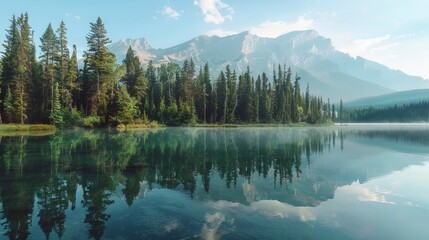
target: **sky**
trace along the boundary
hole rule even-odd
[[[182,43],[200,35],[215,35],[224,36],[246,31],[265,37],[276,37],[291,31],[314,29],[321,35],[331,39],[336,49],[347,53],[354,57],[361,56],[409,74],[423,77],[429,80],[429,0],[423,0],[297,0],[114,0],[0,0],[0,42],[4,42],[6,31],[10,25],[10,20],[13,14],[18,15],[24,12],[28,12],[31,26],[34,31],[36,46],[40,45],[39,39],[50,22],[56,29],[62,19],[66,24],[70,46],[75,43],[80,54],[86,49],[86,36],[89,31],[89,23],[96,21],[97,17],[101,17],[107,30],[108,36],[113,42],[125,38],[145,38],[153,48],[166,48]]]

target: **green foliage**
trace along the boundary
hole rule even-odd
[[[51,112],[50,117],[51,123],[57,126],[60,126],[64,124],[63,114],[64,116],[64,114],[61,106],[59,92],[58,83],[55,84],[54,97],[53,108]]]
[[[181,118],[176,103],[174,103],[170,106],[166,107],[165,106],[161,107],[160,115],[160,119],[162,123],[166,124],[168,126],[177,126],[181,125]]]
[[[137,107],[135,99],[131,97],[125,87],[123,87],[118,90],[115,97],[114,104],[111,119],[114,123],[119,124],[127,124],[132,123],[134,119],[137,115]]]
[[[4,101],[4,105],[6,120],[8,122],[13,122],[13,115],[14,111],[13,104],[12,94],[9,86],[7,89],[6,95]]]
[[[64,109],[64,125],[69,127],[76,126],[84,126],[82,115],[77,109],[73,107],[74,108],[68,109]]]
[[[87,128],[92,128],[101,126],[101,121],[102,123],[100,116],[87,116],[82,119],[82,125],[80,126]]]

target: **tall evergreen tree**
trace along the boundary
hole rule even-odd
[[[271,104],[270,87],[268,81],[267,75],[264,72],[262,75],[262,82],[260,100],[259,107],[260,121],[267,123],[267,122],[271,122],[272,118],[271,109]]]
[[[210,72],[208,63],[206,63],[204,67],[203,76],[204,86],[206,99],[204,100],[205,104],[206,102],[204,122],[214,122],[215,114],[217,110],[216,99],[216,93],[212,85],[211,80]]]
[[[61,20],[59,28],[57,30],[58,42],[57,40],[58,58],[58,73],[59,83],[65,86],[64,82],[66,78],[67,73],[70,54],[68,47],[68,42],[66,34],[67,34],[67,29],[64,22],[62,21]]]
[[[126,68],[126,73],[122,80],[126,85],[127,89],[131,96],[135,98],[138,107],[139,107],[140,111],[144,111],[143,106],[143,100],[146,98],[148,89],[148,82],[147,80],[139,59],[134,53],[134,52],[130,45],[125,58],[123,62]],[[151,74],[153,73],[151,69]]]
[[[32,46],[32,40],[31,29],[29,25],[28,18],[28,14],[26,13],[20,16],[17,20],[17,24],[19,31],[19,41],[17,54],[16,59],[17,63],[16,67],[16,71],[12,79],[12,88],[13,102],[15,110],[16,119],[19,123],[23,124],[28,118],[27,113],[28,102],[29,96],[29,91],[28,87],[32,74],[32,51],[34,50],[34,46]]]
[[[61,125],[64,123],[63,118],[63,112],[60,100],[59,84],[57,83],[55,83],[54,94],[53,110],[51,111],[50,116],[51,123],[52,123],[57,126]]]
[[[88,64],[89,78],[91,88],[89,91],[91,94],[89,110],[91,115],[99,115],[104,116],[104,122],[108,124],[109,118],[109,111],[108,106],[109,98],[109,92],[112,92],[112,83],[115,79],[114,69],[115,65],[115,56],[108,50],[107,45],[111,42],[107,36],[107,32],[101,19],[99,16],[95,23],[90,23],[90,32],[86,37],[88,48],[84,55]]]
[[[6,94],[4,100],[4,105],[5,115],[6,119],[4,119],[8,122],[13,122],[14,113],[13,100],[12,92],[11,91],[9,86],[6,91]]]
[[[203,71],[203,67],[200,67],[200,70],[195,83],[195,91],[194,95],[195,101],[195,106],[197,117],[200,120],[204,123],[206,123],[206,118],[205,113],[207,105],[207,95],[205,91],[205,85]]]
[[[79,74],[77,59],[77,52],[76,45],[73,45],[73,50],[72,54],[68,63],[68,67],[65,82],[65,87],[67,90],[66,94],[70,94],[69,95],[64,101],[65,106],[69,108],[76,106],[78,101],[77,98],[80,92],[80,88],[78,80]]]
[[[227,86],[227,81],[225,75],[223,71],[221,71],[216,84],[217,102],[217,115],[218,119],[221,123],[225,123],[226,122],[227,108],[227,95],[228,91]]]
[[[58,40],[52,27],[50,23],[40,39],[41,45],[40,44],[41,53],[40,57],[42,68],[42,98],[46,100],[43,104],[42,111],[45,115],[47,111],[52,112],[54,107],[54,98],[55,74],[56,62],[58,59],[58,46],[57,44]]]
[[[235,118],[235,114],[237,106],[237,78],[236,72],[234,70],[231,74],[231,70],[230,65],[227,65],[226,68],[227,85],[228,89],[228,93],[227,100],[228,98],[227,105],[227,122],[234,122]]]
[[[62,105],[71,108],[72,102],[71,91],[66,81],[68,76],[67,76],[69,68],[70,54],[68,47],[67,33],[67,29],[64,22],[62,20],[58,29],[57,30],[58,41],[57,42],[58,55],[57,64],[57,78],[59,83],[59,87],[61,96],[61,101]]]
[[[262,92],[261,88],[262,82],[260,75],[259,74],[256,83],[255,81],[254,96],[254,121],[257,123],[261,122],[260,121],[260,103]]]
[[[302,106],[302,103],[300,85],[299,80],[300,82],[300,77],[297,75],[296,74],[293,87],[294,93],[293,92],[292,111],[292,121],[296,123],[300,121],[302,109],[301,104]]]
[[[307,83],[307,85],[305,95],[305,100],[304,111],[305,115],[308,115],[310,108],[310,96],[309,83]]]

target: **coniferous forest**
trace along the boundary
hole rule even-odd
[[[35,36],[29,24],[29,16],[25,13],[10,19],[10,27],[6,32],[6,38],[0,66],[1,77],[0,100],[0,123],[48,123],[60,126],[104,126],[135,123],[142,124],[154,121],[171,126],[186,125],[201,123],[290,123],[307,122],[311,124],[322,123],[336,120],[335,106],[324,102],[321,97],[312,95],[307,84],[305,91],[301,91],[300,77],[292,72],[290,67],[278,65],[270,78],[266,73],[254,74],[249,68],[244,72],[238,73],[229,66],[215,76],[211,76],[210,65],[196,66],[192,58],[185,60],[182,66],[175,63],[168,63],[157,66],[150,61],[147,66],[143,66],[130,47],[122,64],[117,64],[115,57],[108,49],[109,40],[106,29],[101,18],[90,24],[90,32],[86,35],[87,47],[83,56],[83,66],[79,66],[76,45],[70,52],[66,24],[62,21],[57,28],[49,24],[40,38],[41,46],[35,46]]]
[[[343,117],[342,119],[347,122],[425,122],[429,121],[429,102],[423,101],[422,102],[412,103],[407,104],[381,107],[376,107],[362,108],[350,109],[344,110]]]

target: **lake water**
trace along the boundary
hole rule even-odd
[[[123,132],[100,130],[88,131],[80,130],[60,131],[53,135],[25,136],[0,136],[0,239],[147,239],[414,239],[429,239],[429,126],[392,127],[372,127],[290,128],[249,128],[227,129],[177,128]]]

